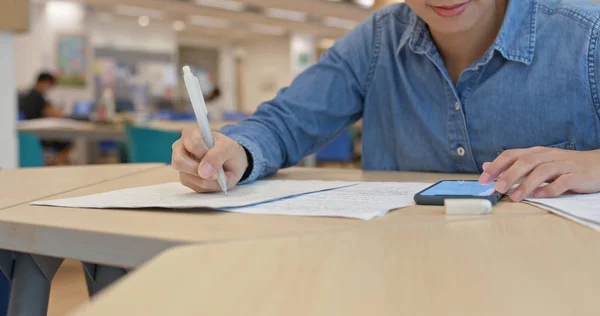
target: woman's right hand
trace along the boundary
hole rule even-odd
[[[180,180],[182,184],[197,192],[203,193],[210,192],[217,192],[221,190],[216,181],[217,171],[222,167],[226,173],[228,190],[232,188],[238,183],[249,166],[246,152],[242,146],[230,138],[220,133],[213,133],[215,141],[213,148],[209,149],[204,142],[199,128],[185,128],[181,138],[173,144],[172,164],[176,170],[180,172]]]

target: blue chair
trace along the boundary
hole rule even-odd
[[[330,143],[324,148],[317,152],[316,157],[317,161],[342,162],[351,162],[353,159],[353,151],[354,147],[352,134],[349,130],[345,130],[339,135]]]
[[[173,116],[174,111],[167,109],[162,109],[158,111],[155,118],[161,120],[171,120]]]
[[[131,126],[126,129],[127,139],[127,150],[129,163],[161,163],[170,164],[171,162],[172,150],[172,144],[180,138],[180,133],[159,130],[141,127],[133,127]]]
[[[172,112],[171,120],[176,121],[195,121],[196,119],[195,114],[192,112],[174,112],[173,114]]]
[[[19,163],[20,167],[44,167],[44,154],[40,139],[36,136],[32,134],[24,132],[18,132],[19,148]]]

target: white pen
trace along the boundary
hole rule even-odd
[[[208,112],[198,79],[197,77],[193,75],[189,66],[183,67],[184,81],[190,98],[197,122],[199,125],[204,142],[209,149],[214,146],[214,140],[207,116]],[[226,176],[222,167],[218,169],[217,182],[225,194],[227,194]]]

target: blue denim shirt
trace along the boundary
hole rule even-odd
[[[300,75],[289,88],[282,89],[274,99],[261,105],[255,114],[237,125],[226,127],[222,132],[238,142],[249,151],[254,160],[248,182],[296,164],[304,157],[323,147],[341,131],[363,117],[363,168],[367,170],[393,170],[462,173],[477,173],[482,171],[482,164],[495,159],[503,150],[539,146],[554,147],[572,150],[591,150],[600,148],[600,41],[600,9],[598,5],[582,0],[510,0],[503,25],[492,47],[484,55],[461,74],[457,84],[453,83],[425,23],[405,4],[392,5],[381,10],[336,43],[320,61]]]

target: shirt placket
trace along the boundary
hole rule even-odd
[[[449,157],[454,161],[455,168],[457,172],[471,173],[480,171],[475,161],[469,139],[467,130],[466,119],[464,112],[463,102],[448,73],[440,56],[434,48],[426,54],[432,62],[436,65],[444,79],[445,87],[444,91],[448,112],[447,111],[446,133]],[[474,66],[478,68],[472,71],[480,71],[479,66]]]

